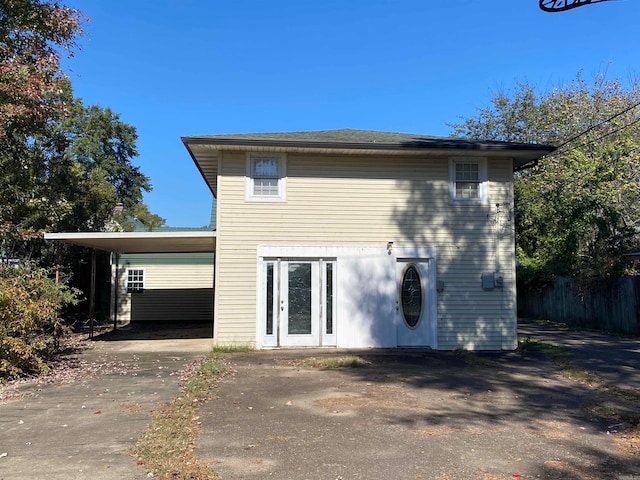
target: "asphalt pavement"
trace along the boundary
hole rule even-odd
[[[476,355],[425,350],[365,350],[353,351],[308,349],[252,352],[228,355],[234,372],[215,387],[214,399],[200,407],[201,434],[195,452],[201,460],[210,462],[223,479],[441,479],[640,479],[640,449],[628,418],[640,418],[637,403],[562,377],[556,365],[535,353],[489,352]],[[179,391],[178,373],[189,361],[204,356],[211,347],[210,339],[131,340],[124,337],[95,342],[94,347],[77,355],[76,361],[83,364],[84,376],[69,375],[54,382],[27,382],[1,389],[0,412],[0,480],[148,479],[150,474],[127,453],[150,421],[149,413],[161,402],[171,400]],[[571,347],[576,364],[595,370],[609,383],[639,391],[639,340],[585,332],[567,332],[531,324],[522,326],[521,335]],[[302,366],[305,359],[349,355],[361,356],[368,364],[358,368],[324,369]]]

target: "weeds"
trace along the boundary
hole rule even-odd
[[[187,372],[187,379],[177,397],[169,403],[162,404],[152,415],[153,420],[131,450],[131,454],[156,478],[164,480],[213,480],[219,478],[209,465],[198,461],[193,452],[200,430],[197,413],[200,405],[211,398],[211,389],[228,370],[223,361],[223,356],[218,352],[213,352],[210,357],[191,365],[191,371]]]
[[[518,350],[521,351],[537,352],[545,355],[562,367],[568,367],[572,356],[569,348],[531,339],[530,337],[522,338],[524,337],[518,337]]]
[[[494,367],[499,365],[499,363],[490,359],[482,357],[478,355],[474,352],[460,348],[453,351],[455,356],[461,359],[468,365],[479,366]]]
[[[309,357],[293,363],[295,366],[299,366],[324,369],[351,368],[356,368],[370,365],[370,362],[360,357],[351,355],[345,355],[347,356],[335,357]]]

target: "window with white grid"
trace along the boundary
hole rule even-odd
[[[459,158],[450,160],[450,203],[471,204],[487,204],[487,167],[485,158]]]
[[[285,201],[286,197],[286,156],[283,154],[268,154],[248,153],[247,158],[246,195],[246,200],[253,201]]]
[[[139,269],[131,268],[127,269],[126,288],[127,293],[142,293],[144,290],[144,269]]]

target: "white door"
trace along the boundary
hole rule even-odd
[[[318,262],[300,261],[281,262],[280,275],[280,325],[281,331],[280,346],[310,346],[319,345],[319,321],[320,291],[318,283],[319,278],[318,267]]]
[[[429,261],[425,259],[398,259],[396,266],[397,289],[398,289],[396,304],[397,316],[397,346],[432,346],[432,320],[430,316],[431,309],[427,302],[431,301],[429,278]]]
[[[287,347],[304,346],[327,346],[336,345],[336,307],[335,296],[336,284],[335,277],[336,273],[335,261],[316,260],[272,260],[262,261],[262,290],[258,300],[262,305],[258,327],[262,337],[262,345],[267,346],[283,346]]]

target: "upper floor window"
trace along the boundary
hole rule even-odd
[[[450,199],[451,203],[469,204],[487,204],[487,169],[486,158],[458,158],[454,159],[450,159]]]
[[[246,193],[246,200],[257,201],[286,201],[286,154],[270,154],[248,153],[247,158]]]

